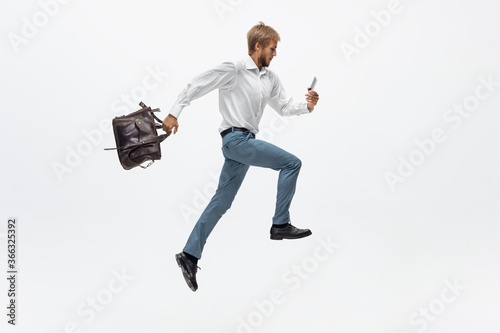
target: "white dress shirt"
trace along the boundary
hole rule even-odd
[[[267,103],[282,116],[289,116],[309,113],[306,101],[296,102],[285,92],[277,75],[263,66],[260,72],[252,57],[248,56],[245,60],[234,62],[226,62],[194,78],[179,95],[176,102],[169,113],[178,118],[184,107],[189,106],[190,102],[206,94],[215,89],[219,89],[219,106],[223,119],[219,128],[219,132],[234,126],[246,128],[256,135],[259,130],[258,126]]]

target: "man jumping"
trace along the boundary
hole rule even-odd
[[[176,255],[177,262],[189,287],[195,292],[198,288],[196,277],[198,260],[201,256],[206,240],[221,217],[230,207],[250,166],[269,168],[279,171],[276,206],[269,238],[276,240],[301,238],[311,235],[311,230],[295,228],[290,222],[289,208],[295,192],[297,178],[301,167],[301,161],[297,157],[270,143],[256,139],[259,123],[267,103],[281,116],[288,116],[306,114],[312,112],[319,99],[319,95],[309,88],[304,102],[295,102],[287,95],[277,75],[267,68],[276,54],[277,45],[280,40],[279,34],[271,27],[260,22],[247,33],[249,55],[243,60],[235,62],[226,62],[194,78],[180,94],[170,112],[163,122],[163,127],[166,132],[177,132],[179,125],[177,120],[182,110],[194,100],[215,89],[219,89],[219,106],[223,119],[219,129],[222,139],[222,150],[225,161],[219,179],[218,187],[215,194],[201,215],[193,229],[182,252]]]

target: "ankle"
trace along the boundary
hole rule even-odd
[[[190,254],[183,251],[183,252],[188,259],[194,263],[197,264],[198,260],[199,259]]]

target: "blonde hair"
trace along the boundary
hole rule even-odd
[[[258,25],[253,26],[247,33],[248,47],[248,52],[250,56],[255,50],[255,46],[258,41],[261,47],[265,48],[270,44],[271,40],[280,41],[280,36],[272,27],[265,25],[261,20]]]

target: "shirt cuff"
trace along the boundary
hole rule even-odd
[[[177,105],[174,105],[170,111],[170,114],[177,118],[178,118],[181,113],[183,109],[183,107],[179,105],[175,104]]]
[[[314,109],[314,107],[310,112],[309,110],[307,107],[307,102],[303,102],[302,108],[301,109],[301,113],[299,114],[305,114],[310,113],[315,110]]]

